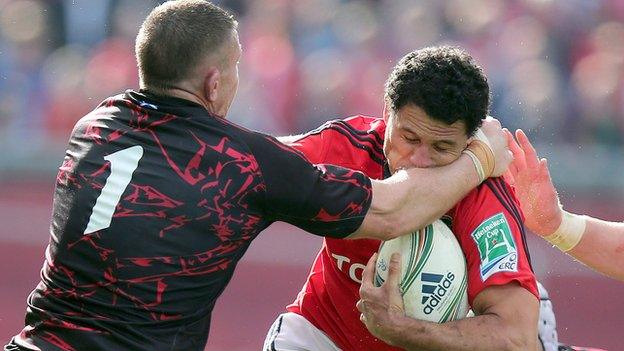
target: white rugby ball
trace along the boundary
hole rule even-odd
[[[440,219],[421,230],[381,243],[378,255],[374,280],[375,286],[380,286],[386,280],[391,255],[395,252],[401,253],[401,278],[399,287],[402,294],[406,315],[416,319],[440,323],[465,318],[469,310],[467,291],[467,277],[465,257],[457,240],[451,230]]]

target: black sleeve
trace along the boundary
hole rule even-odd
[[[359,228],[372,201],[371,180],[361,172],[331,165],[312,165],[304,156],[294,149],[281,143],[277,139],[258,133],[251,133],[246,140],[258,163],[266,188],[266,194],[263,206],[264,213],[268,214],[272,220],[287,222],[314,234],[331,237],[342,238],[354,232]]]

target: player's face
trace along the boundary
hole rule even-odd
[[[238,66],[242,51],[237,31],[234,31],[233,37],[227,45],[228,45],[224,50],[224,62],[220,74],[218,93],[218,100],[216,104],[217,108],[216,114],[220,116],[225,117],[232,103],[237,91],[239,82]]]
[[[412,104],[408,104],[395,112],[385,108],[384,115],[387,123],[384,146],[384,152],[388,161],[390,170],[394,174],[398,169],[415,167],[424,168],[442,166],[450,163],[458,159],[468,142],[465,123],[461,120],[449,125],[431,118],[426,114],[424,110]]]

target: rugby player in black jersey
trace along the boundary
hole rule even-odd
[[[142,25],[135,44],[141,87],[107,99],[76,124],[56,180],[49,242],[39,284],[28,297],[25,328],[6,345],[4,350],[202,350],[206,344],[213,307],[251,241],[273,221],[285,221],[312,233],[342,238],[369,238],[388,239],[420,228],[441,216],[484,178],[502,174],[512,158],[499,122],[492,120],[483,123],[487,140],[473,141],[457,161],[441,168],[404,170],[383,181],[372,180],[359,172],[328,165],[310,165],[302,155],[273,138],[234,125],[225,118],[238,86],[238,63],[241,53],[236,22],[231,14],[204,0],[169,1],[153,10]]]

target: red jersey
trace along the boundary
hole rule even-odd
[[[452,209],[446,216],[466,258],[468,275],[468,298],[471,305],[475,297],[488,286],[508,284],[514,281],[535,295],[539,296],[526,245],[522,214],[512,189],[500,178],[490,178],[473,190]],[[363,270],[368,260],[379,249],[380,241],[370,239],[348,240],[325,238],[322,247],[313,263],[309,277],[293,304],[288,306],[287,310],[301,315],[325,333],[343,350],[397,350],[374,337],[359,319],[360,314],[356,307]],[[356,116],[341,120],[331,121],[309,133],[290,141],[289,144],[305,154],[311,162],[333,164],[359,170],[372,178],[382,179],[389,175],[383,152],[383,141],[386,124],[383,119],[361,116]],[[506,250],[500,250],[502,243]]]

